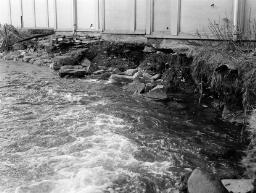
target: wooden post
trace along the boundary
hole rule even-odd
[[[234,27],[233,36],[233,40],[236,41],[238,40],[239,30],[239,0],[234,0],[234,8],[233,23]]]
[[[105,0],[100,0],[99,10],[100,18],[100,28],[102,32],[105,31]]]
[[[21,20],[21,28],[25,27],[24,26],[23,17],[23,0],[20,0],[20,4],[21,14],[20,18]]]
[[[133,13],[134,11],[133,15],[134,19],[133,17],[133,32],[137,31],[136,30],[136,26],[137,28],[136,24],[137,26],[136,21],[137,14],[136,16],[137,5],[137,1],[135,0],[133,0]]]
[[[101,24],[100,19],[100,0],[97,0],[97,30],[101,29],[100,28],[100,22]]]
[[[57,9],[57,0],[54,0],[54,4],[55,16],[55,24],[54,22],[55,26],[56,31],[58,27],[58,22]]]
[[[35,0],[33,2],[34,16],[34,26],[36,29],[36,11],[35,4]]]
[[[10,22],[11,26],[12,24],[12,11],[11,4],[11,0],[9,0],[9,10]]]
[[[46,9],[47,13],[47,27],[49,28],[50,27],[49,20],[49,0],[46,0],[47,6],[47,11]]]
[[[173,0],[171,6],[172,4],[171,11],[172,11],[171,14],[171,35],[173,35],[177,36],[179,34],[180,30],[180,25],[181,9],[181,0]]]
[[[154,0],[147,0],[147,2],[146,7],[147,5],[146,12],[146,34],[151,34],[153,31],[153,25],[154,15],[153,11],[154,7]]]
[[[74,34],[77,30],[77,0],[73,0],[73,32]]]
[[[239,18],[240,18],[239,24],[240,28],[240,33],[244,33],[245,31],[245,27],[246,23],[245,18],[245,10],[246,0],[242,0],[241,2],[240,0],[240,14]]]

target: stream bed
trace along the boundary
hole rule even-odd
[[[149,100],[141,96],[132,95],[123,90],[121,86],[110,84],[106,81],[93,79],[61,79],[50,69],[29,64],[6,62],[0,61],[0,193],[144,193],[168,193],[177,186],[177,182],[182,175],[197,167],[206,167],[224,178],[242,176],[242,170],[239,163],[240,157],[235,154],[243,149],[239,144],[240,127],[219,121],[214,110],[206,106],[198,106],[196,98],[179,93],[174,93],[170,102],[163,103]]]

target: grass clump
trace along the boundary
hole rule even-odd
[[[250,127],[249,132],[250,130],[250,137],[251,141],[249,146],[248,148],[247,155],[243,160],[243,165],[245,166],[247,173],[247,175],[251,177],[252,179],[256,179],[256,110],[254,110],[251,117],[249,121]]]
[[[0,51],[8,51],[12,50],[14,44],[21,40],[29,37],[31,35],[27,32],[23,31],[21,31],[17,29],[12,25],[7,24],[1,25],[0,23]],[[32,41],[32,40],[21,43],[25,46],[23,47],[28,47],[26,46],[32,43],[34,44]]]

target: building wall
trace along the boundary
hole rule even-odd
[[[59,31],[71,31],[75,29],[79,31],[100,31],[105,33],[132,34],[144,34],[153,37],[192,37],[199,32],[203,34],[209,34],[209,22],[221,25],[228,22],[232,27],[234,12],[234,0],[0,0],[0,23],[10,23],[17,27],[32,28],[53,28]],[[239,19],[243,26],[247,25],[249,18],[256,18],[256,4],[256,0],[239,0],[241,5]]]

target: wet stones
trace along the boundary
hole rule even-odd
[[[164,100],[168,99],[167,93],[167,89],[162,85],[158,85],[155,87],[147,93],[143,96],[145,96],[154,100]]]
[[[112,83],[129,83],[133,82],[134,78],[131,76],[116,74],[112,74],[109,79],[109,82]]]
[[[198,168],[193,171],[188,179],[187,185],[188,189],[188,193],[229,193],[228,191],[223,185],[220,180],[217,179],[214,175],[207,172],[201,169]]]
[[[138,80],[137,80],[133,81],[134,82],[128,84],[125,88],[126,90],[133,93],[134,94],[141,94],[144,90],[146,85]]]
[[[138,72],[138,69],[129,69],[125,71],[124,74],[129,76],[133,76],[134,74]]]

